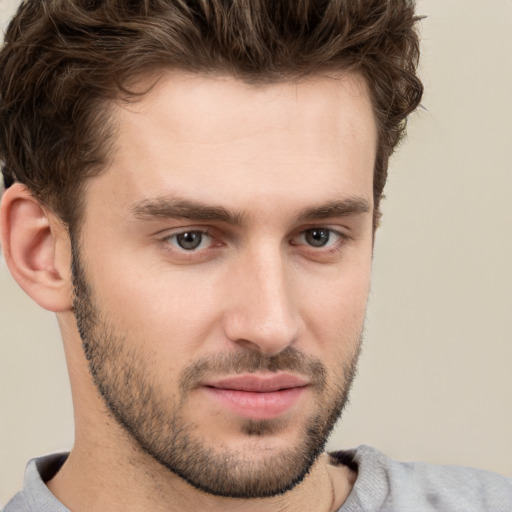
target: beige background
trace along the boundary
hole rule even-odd
[[[392,163],[383,225],[378,234],[364,354],[349,408],[331,440],[331,447],[351,447],[362,443],[375,445],[395,458],[482,467],[512,476],[512,237],[511,173],[512,121],[512,0],[427,0],[418,2],[420,12],[429,16],[422,24],[424,54],[422,72],[426,87],[424,110],[411,119],[408,139]],[[53,316],[33,305],[13,283],[3,263],[0,268],[0,502],[4,502],[20,487],[25,461],[32,456],[70,448],[73,440],[70,395],[58,330]],[[0,24],[4,26],[17,0],[0,0]]]

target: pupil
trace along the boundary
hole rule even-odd
[[[177,236],[177,241],[180,247],[187,250],[191,250],[197,248],[201,244],[202,238],[202,234],[199,232],[186,232]]]
[[[325,245],[329,240],[330,235],[328,230],[324,229],[310,229],[306,234],[306,239],[308,243],[312,246],[317,247],[321,247]]]

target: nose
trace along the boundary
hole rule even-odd
[[[294,343],[298,339],[301,329],[301,319],[293,292],[293,279],[291,270],[287,268],[283,256],[278,249],[268,250],[262,249],[240,260],[235,271],[230,273],[228,289],[230,307],[225,311],[224,324],[225,333],[230,341],[249,349],[258,351],[267,356],[275,355]]]

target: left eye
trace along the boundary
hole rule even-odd
[[[299,235],[298,240],[300,244],[304,244],[313,247],[317,248],[328,247],[334,244],[340,239],[341,235],[330,229],[324,228],[312,228],[304,231]]]
[[[204,248],[210,245],[212,240],[211,237],[202,231],[194,230],[196,231],[187,231],[170,236],[168,239],[172,245],[176,246],[181,249],[188,251],[193,251],[199,249]]]

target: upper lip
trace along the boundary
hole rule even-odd
[[[251,374],[244,374],[205,381],[203,385],[207,387],[211,387],[219,389],[226,389],[239,391],[256,392],[274,392],[280,390],[307,386],[310,382],[306,378],[290,374],[265,375]]]

